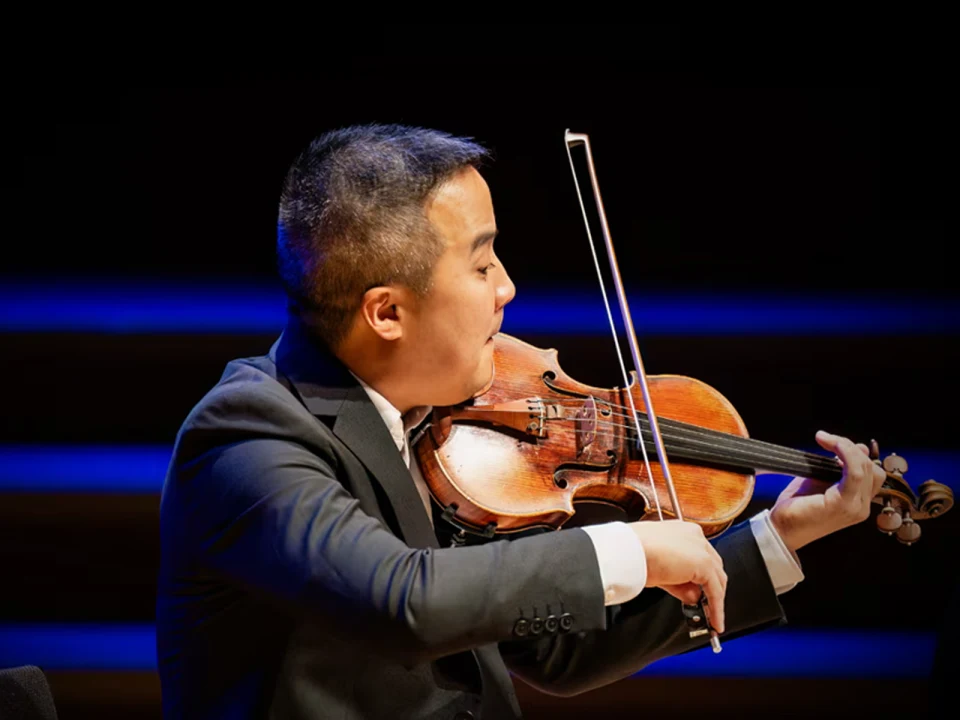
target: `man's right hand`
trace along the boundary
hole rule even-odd
[[[702,528],[695,523],[677,520],[641,521],[628,524],[644,546],[647,568],[646,587],[659,587],[685,603],[696,604],[700,597],[702,587],[707,599],[707,608],[712,626],[719,633],[724,632],[724,600],[727,583],[727,578],[721,557],[705,537]]]

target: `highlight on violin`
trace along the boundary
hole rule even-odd
[[[938,716],[954,712],[946,683],[960,597],[955,444],[949,421],[958,306],[945,259],[931,139],[907,129],[936,113],[908,113],[932,98],[890,101],[852,86],[846,89],[664,77],[594,60],[580,67],[459,54],[457,43],[415,63],[401,55],[328,65],[308,82],[144,88],[113,100],[86,94],[72,112],[36,97],[37,124],[24,132],[29,185],[21,212],[67,243],[25,242],[0,295],[12,349],[9,439],[0,452],[0,529],[9,577],[0,624],[0,717],[432,718],[490,720],[584,717]],[[114,209],[109,224],[92,214],[107,196]]]

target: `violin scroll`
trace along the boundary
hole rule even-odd
[[[919,486],[921,511],[932,517],[937,516],[949,509],[953,504],[953,492],[949,487],[933,480],[927,480]]]
[[[870,455],[874,462],[882,467],[888,476],[873,501],[883,505],[876,519],[878,529],[888,535],[896,533],[897,541],[909,546],[918,540],[922,530],[916,521],[936,517],[953,507],[953,492],[950,487],[930,479],[920,485],[918,497],[911,489],[902,477],[908,468],[908,461],[892,452],[881,463],[876,441],[871,441]]]

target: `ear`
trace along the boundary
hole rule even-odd
[[[404,331],[404,322],[406,318],[406,299],[405,294],[401,289],[390,286],[378,286],[367,291],[364,295],[359,311],[362,318],[373,331],[384,340],[393,341],[400,339]]]

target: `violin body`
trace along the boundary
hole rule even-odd
[[[650,473],[635,440],[636,434],[622,408],[630,408],[629,392],[638,413],[646,412],[635,372],[630,387],[605,389],[586,385],[568,376],[559,365],[556,349],[540,349],[502,332],[495,337],[493,380],[469,403],[476,412],[459,415],[454,408],[436,408],[429,428],[415,445],[415,454],[433,496],[445,508],[457,508],[447,515],[453,524],[478,532],[512,533],[538,528],[560,528],[587,504],[605,505],[625,513],[628,520],[659,519],[658,504],[665,518],[676,516],[655,451],[648,453]],[[748,505],[754,489],[755,475],[674,460],[669,465],[684,519],[699,523],[707,536],[717,535],[730,526]],[[648,383],[657,416],[747,438],[746,426],[730,402],[717,391],[699,380],[679,375],[649,376]],[[481,416],[482,409],[514,404],[520,398],[526,405],[511,412],[522,415],[524,429],[511,417]]]
[[[628,388],[598,388],[576,381],[561,369],[555,349],[541,349],[501,332],[495,338],[492,381],[466,404],[434,409],[428,425],[412,443],[413,453],[433,497],[444,509],[444,518],[465,533],[487,537],[619,519],[626,521],[679,518],[699,524],[706,537],[715,537],[731,526],[752,499],[756,475],[763,472],[791,474],[831,483],[841,480],[843,470],[836,458],[825,457],[749,438],[744,422],[725,396],[701,381],[680,375],[653,375],[646,378],[649,395],[663,437],[674,493],[670,492],[652,436],[651,426],[636,372],[631,373]],[[874,461],[886,470],[887,479],[873,502],[883,506],[876,523],[881,531],[911,545],[921,533],[916,521],[939,516],[953,506],[951,488],[931,480],[921,484],[919,497],[901,477],[908,467],[902,457],[890,455],[881,463],[875,449]],[[675,511],[674,496],[683,513]]]

